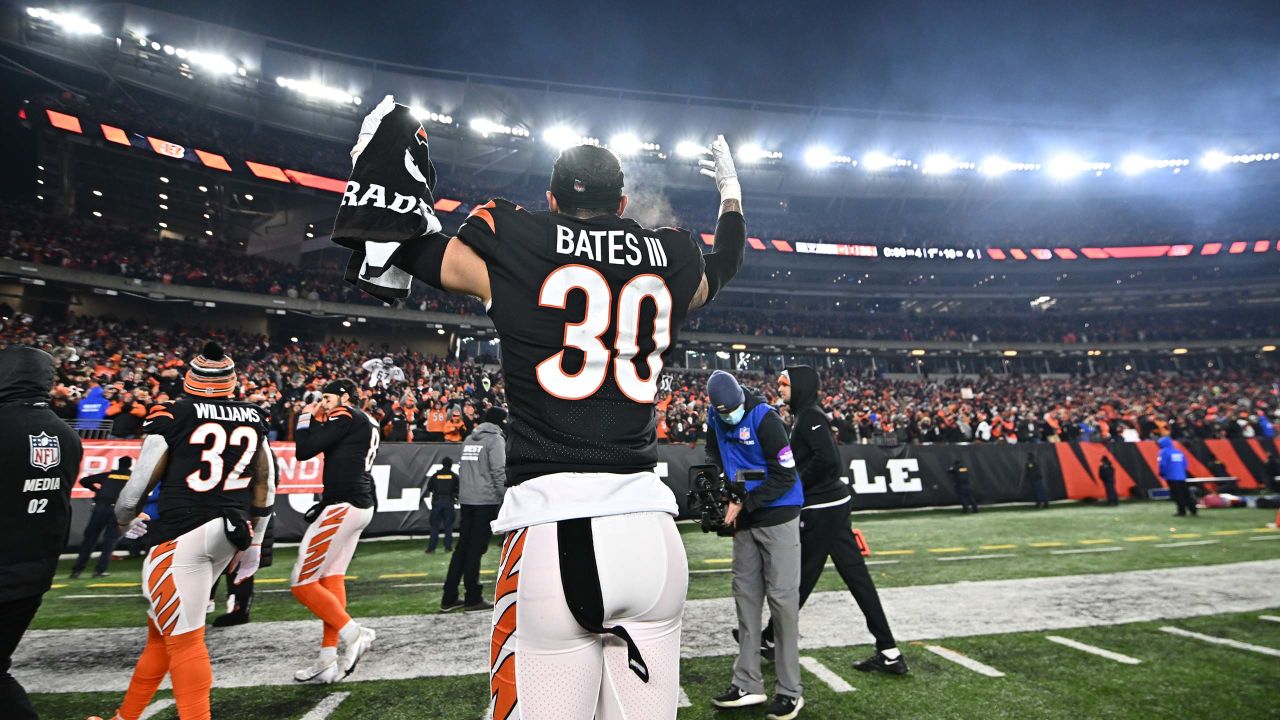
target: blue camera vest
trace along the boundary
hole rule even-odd
[[[713,409],[708,413],[708,427],[711,432],[715,431],[725,476],[732,481],[736,480],[739,471],[746,470],[767,471],[768,465],[757,434],[758,425],[762,418],[774,409],[768,405],[762,402],[747,412],[741,422],[735,426],[727,426]],[[788,469],[794,479],[791,489],[781,497],[768,504],[769,507],[803,506],[803,485],[793,469]],[[763,481],[746,481],[746,488],[749,492],[762,485]],[[790,453],[789,446],[785,452]]]

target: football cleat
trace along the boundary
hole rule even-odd
[[[762,693],[750,693],[732,684],[724,693],[710,700],[714,706],[720,708],[736,708],[764,704],[769,699]]]
[[[328,684],[333,683],[340,679],[340,672],[338,662],[335,658],[327,663],[314,665],[296,672],[293,679],[297,682],[319,684]]]
[[[797,717],[800,711],[804,706],[804,701],[802,697],[793,697],[780,694],[775,696],[770,704],[769,710],[765,717],[768,720],[792,720]]]
[[[908,674],[908,667],[904,656],[900,655],[896,659],[889,660],[882,652],[877,652],[873,655],[862,661],[853,664],[854,669],[864,672],[882,672],[890,674],[903,675]]]
[[[356,668],[361,658],[370,648],[376,637],[376,633],[373,629],[361,627],[359,636],[349,644],[342,658],[343,672],[343,677],[350,675]]]

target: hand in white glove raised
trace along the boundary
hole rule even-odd
[[[383,100],[363,119],[357,141],[350,152],[352,162],[354,166],[360,155],[371,140],[376,132],[383,118],[395,108],[394,96],[386,95]]]
[[[723,135],[718,135],[709,148],[710,159],[699,159],[700,173],[714,179],[722,201],[729,200],[742,201],[742,192],[730,148]]]

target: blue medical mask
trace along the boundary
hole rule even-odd
[[[741,422],[745,414],[745,405],[741,405],[729,414],[718,413],[720,419],[727,424],[735,426]]]

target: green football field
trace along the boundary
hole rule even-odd
[[[826,677],[805,671],[806,718],[901,717],[1277,717],[1274,691],[1280,681],[1280,619],[1280,606],[1246,613],[1206,613],[1197,617],[1063,630],[937,638],[902,644],[912,668],[908,677],[868,676],[853,670],[850,663],[869,654],[870,647],[816,648],[802,652]],[[1167,503],[1135,502],[1116,507],[1068,503],[1039,511],[1023,507],[991,508],[976,516],[938,510],[854,515],[872,549],[872,575],[881,588],[1116,572],[1280,559],[1280,533],[1271,527],[1276,511],[1245,509],[1203,511],[1199,518],[1174,518]],[[326,687],[276,686],[218,689],[215,669],[214,714],[215,718],[481,718],[486,703],[487,679],[482,675],[345,682]],[[357,618],[435,613],[448,554],[425,555],[420,539],[363,543],[350,569],[349,610]],[[67,562],[32,627],[40,629],[142,627],[145,609],[137,584],[139,563],[122,559],[113,564],[111,578],[66,580]],[[730,540],[702,534],[694,525],[681,525],[691,565],[690,599],[729,597]],[[705,699],[723,690],[731,675],[731,657],[700,657],[683,662],[681,684],[690,701],[679,718],[764,717],[761,710],[714,713]],[[286,590],[294,549],[279,548],[274,566],[261,572],[253,622],[311,619]],[[45,693],[34,697],[43,717],[79,719],[96,714],[109,717],[121,693]],[[937,645],[998,669],[1004,677],[988,677],[924,648]],[[1047,640],[1049,634],[1103,648],[1142,662],[1130,665]],[[1247,643],[1255,649],[1226,646],[1161,630],[1167,626]],[[829,569],[817,590],[843,590],[839,577]],[[153,715],[158,720],[177,718],[171,706]],[[490,571],[498,560],[496,544],[485,559]],[[1177,602],[1174,598],[1152,597],[1151,604]],[[837,693],[844,682],[857,689]]]

